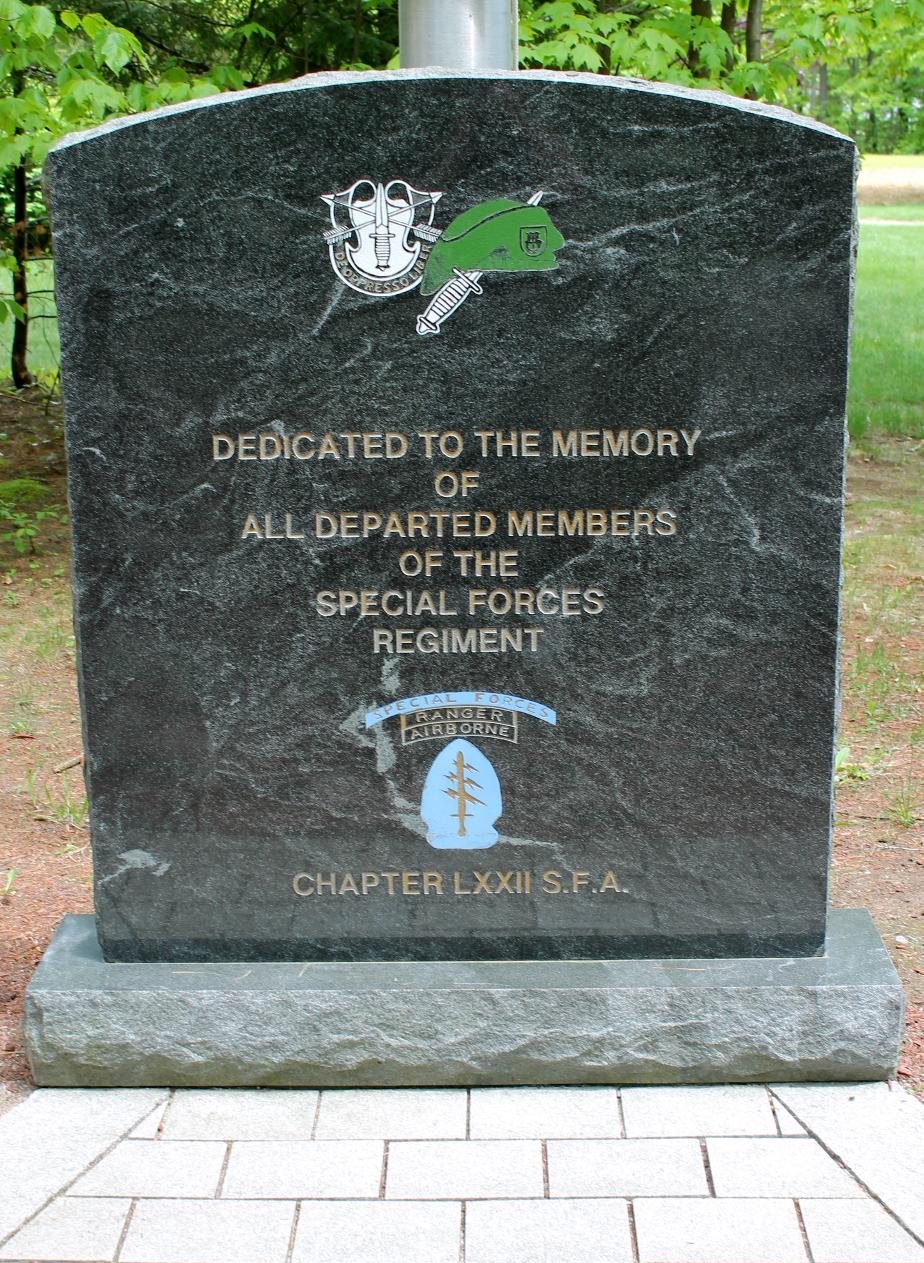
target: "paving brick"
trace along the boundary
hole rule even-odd
[[[221,1089],[193,1090],[177,1090],[168,1112],[163,1134],[164,1139],[226,1140],[311,1140],[319,1093],[313,1090]]]
[[[215,1196],[227,1146],[217,1142],[172,1142],[145,1140],[125,1140],[76,1182],[69,1191],[71,1196],[130,1197],[208,1198]]]
[[[706,1196],[709,1192],[699,1141],[692,1139],[620,1139],[614,1140],[550,1140],[547,1145],[550,1195],[554,1198],[662,1196]]]
[[[774,1085],[773,1091],[856,1175],[875,1194],[919,1237],[924,1238],[924,1105],[897,1084],[870,1083],[866,1084],[818,1084]]]
[[[98,1155],[142,1120],[168,1093],[161,1089],[39,1089],[0,1119],[0,1240],[13,1231],[84,1170]]]
[[[118,1089],[46,1088],[36,1090],[22,1103],[0,1119],[0,1145],[6,1146],[7,1136],[25,1126],[34,1133],[40,1130],[45,1141],[65,1134],[77,1132],[106,1139],[126,1133],[146,1116],[159,1103],[167,1100],[167,1089]]]
[[[400,1141],[390,1144],[385,1197],[395,1199],[417,1199],[543,1197],[542,1153],[540,1141],[514,1140],[491,1141]]]
[[[523,1087],[519,1088],[473,1088],[471,1095],[470,1136],[477,1138],[620,1137],[621,1129],[617,1089],[608,1087]]]
[[[839,1166],[813,1138],[782,1138],[762,1139],[709,1138],[706,1142],[716,1195],[721,1197],[797,1198],[810,1197],[862,1198],[866,1194],[849,1173]]]
[[[463,1089],[358,1089],[323,1091],[316,1135],[318,1139],[460,1139],[466,1136],[467,1092]]]
[[[384,1143],[372,1141],[330,1141],[237,1142],[233,1144],[222,1192],[222,1198],[378,1198],[383,1166]]]
[[[808,1263],[793,1201],[789,1200],[654,1198],[635,1201],[634,1210],[639,1250],[639,1263]]]
[[[168,1106],[168,1102],[161,1103],[145,1117],[133,1130],[128,1133],[128,1138],[135,1139],[158,1139],[160,1125]]]
[[[40,1259],[44,1261],[65,1260],[81,1263],[85,1260],[111,1259],[114,1255],[131,1205],[130,1199],[78,1199],[58,1198],[0,1249],[0,1260]]]
[[[457,1202],[319,1202],[302,1205],[292,1263],[448,1263],[458,1263],[461,1231],[461,1204]]]
[[[285,1263],[295,1212],[295,1203],[280,1201],[252,1201],[241,1203],[210,1200],[163,1199],[138,1202],[120,1256],[120,1263],[227,1263]]]
[[[803,1136],[808,1134],[804,1126],[797,1120],[793,1114],[777,1101],[775,1107],[775,1111],[781,1134],[785,1136]]]
[[[799,1201],[807,1234],[815,1263],[924,1263],[924,1251],[885,1210],[874,1201],[804,1200]]]
[[[767,1090],[759,1085],[724,1085],[720,1086],[673,1086],[626,1088],[621,1092],[627,1137],[685,1137],[753,1135],[776,1136],[777,1130]]]
[[[555,1263],[633,1263],[627,1202],[615,1200],[561,1200],[554,1201],[472,1201],[466,1207],[465,1263]]]

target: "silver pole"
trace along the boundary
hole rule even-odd
[[[400,61],[402,68],[436,66],[458,69],[517,69],[517,0],[399,0]]]

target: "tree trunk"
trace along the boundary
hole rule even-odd
[[[825,120],[828,112],[828,72],[826,63],[822,62],[819,65],[818,111],[816,117],[821,120]]]
[[[747,62],[760,62],[761,56],[762,14],[763,0],[748,0],[745,30],[745,49]],[[749,99],[756,99],[756,93],[753,89],[749,89],[746,94]]]
[[[313,33],[314,9],[314,0],[307,0],[302,9],[302,25],[301,38],[302,46],[301,50],[302,74],[308,74],[313,68],[310,55],[311,38]]]
[[[796,70],[799,86],[806,95],[808,102],[809,114],[815,118],[815,105],[817,90],[817,80],[818,62],[816,59],[806,71]]]
[[[362,18],[362,0],[356,0],[354,11],[353,30],[353,55],[352,59],[354,63],[359,62],[360,42],[360,34]]]
[[[735,44],[737,13],[736,0],[729,0],[722,5],[720,23],[721,27],[733,45]],[[735,55],[732,49],[726,56],[726,68],[731,71],[734,67]]]
[[[18,389],[34,384],[35,379],[28,369],[27,359],[28,339],[28,287],[26,269],[28,249],[27,198],[27,169],[25,163],[21,161],[14,170],[14,209],[13,252],[15,264],[13,275],[13,297],[23,310],[23,316],[15,319],[11,351],[11,370],[14,386]]]
[[[746,53],[746,61],[751,62],[757,62],[761,60],[762,13],[763,0],[748,0],[745,35]]]
[[[712,0],[691,0],[691,17],[698,18],[709,20],[712,18]],[[708,73],[701,68],[697,49],[691,44],[688,50],[688,63],[693,76],[700,77]]]

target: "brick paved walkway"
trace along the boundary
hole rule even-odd
[[[709,1087],[277,1091],[39,1090],[0,1120],[0,1260],[143,1263],[924,1263],[924,1107],[895,1085],[871,1084]]]

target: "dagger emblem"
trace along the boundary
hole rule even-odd
[[[454,276],[443,284],[433,297],[424,312],[418,315],[416,325],[417,333],[423,336],[440,334],[443,323],[453,315],[472,294],[482,295],[483,290],[479,283],[484,273],[480,271],[463,271],[454,267]],[[543,191],[538,191],[528,199],[527,204],[535,206],[541,202]]]
[[[389,231],[389,216],[384,185],[379,182],[376,187],[375,202],[375,216],[373,236],[376,261],[378,270],[387,271],[390,262],[391,248],[391,240],[394,234]]]

